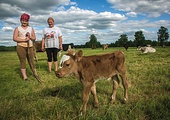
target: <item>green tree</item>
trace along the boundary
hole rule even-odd
[[[126,45],[128,42],[128,38],[126,34],[124,34],[120,35],[120,39],[119,37],[117,44],[119,47],[122,46]]]
[[[144,35],[142,31],[139,31],[135,32],[135,36],[134,34],[135,38],[134,42],[135,42],[137,46],[140,45],[140,46],[144,45],[145,41],[145,39]]]
[[[93,33],[90,37],[90,41],[88,42],[86,42],[85,46],[86,44],[86,47],[96,48],[94,47],[100,47],[101,46],[100,42],[97,41],[97,38]]]
[[[90,48],[91,48],[91,43],[90,42],[86,42],[85,45],[85,47]]]
[[[157,33],[158,37],[158,42],[163,48],[165,44],[167,41],[168,41],[169,37],[168,29],[162,26],[161,26]]]
[[[96,47],[97,39],[97,38],[93,33],[90,37],[90,42],[92,49],[95,45]]]

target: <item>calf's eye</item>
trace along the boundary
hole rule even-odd
[[[69,66],[69,64],[66,64],[66,66]]]

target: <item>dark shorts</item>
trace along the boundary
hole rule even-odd
[[[46,51],[47,56],[48,60],[48,62],[52,62],[52,59],[54,62],[57,61],[57,55],[60,50],[57,48],[47,48]]]

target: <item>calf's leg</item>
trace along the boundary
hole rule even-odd
[[[86,111],[87,104],[89,99],[89,95],[91,90],[91,88],[93,85],[93,83],[88,82],[84,80],[83,85],[83,104],[81,114],[84,114]]]
[[[113,87],[112,96],[111,103],[114,103],[116,98],[116,95],[119,83],[119,79],[117,75],[116,75],[112,77],[113,83]]]
[[[124,90],[124,102],[127,102],[128,100],[128,82],[126,76],[126,70],[125,63],[123,66],[119,66],[117,67],[121,78],[122,79],[122,83]]]
[[[127,102],[128,100],[128,82],[126,76],[126,74],[122,74],[124,75],[121,75],[123,88],[124,88],[124,102]]]
[[[38,58],[36,52],[36,50],[33,46],[33,54],[34,58],[36,61],[37,62],[38,62]]]
[[[95,82],[91,88],[91,92],[94,98],[94,107],[98,107],[98,100],[96,92],[96,87]]]

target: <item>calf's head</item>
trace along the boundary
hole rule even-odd
[[[62,56],[61,60],[60,61],[60,68],[55,72],[56,76],[60,78],[65,77],[73,73],[76,73],[77,68],[77,64],[81,59],[83,55],[83,54],[82,50],[79,50],[79,51],[75,53],[75,55],[69,53]]]

